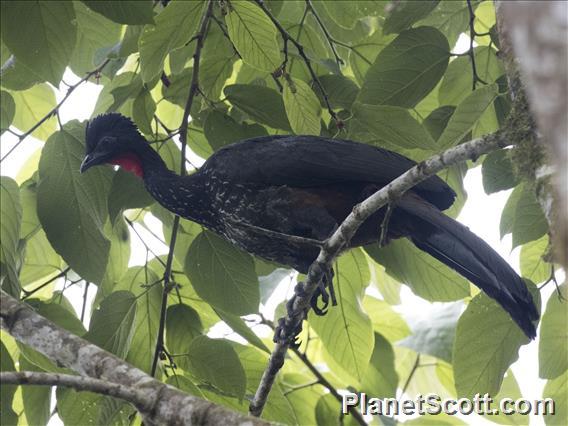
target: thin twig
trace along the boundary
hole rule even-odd
[[[62,100],[51,110],[42,118],[36,123],[27,131],[18,137],[20,139],[16,143],[0,160],[0,162],[4,161],[23,141],[46,121],[51,117],[57,114],[58,110],[75,90],[78,87],[94,75],[96,75],[101,72],[104,68],[110,61],[110,59],[106,59],[102,64],[89,73],[75,84],[70,86]]]
[[[49,279],[45,282],[41,284],[37,287],[30,291],[26,291],[25,289],[22,289],[24,295],[21,300],[24,300],[28,298],[37,292],[58,279],[64,277],[66,277],[67,273],[72,269],[68,266],[58,274],[55,276]]]
[[[213,0],[209,0],[198,31],[196,35],[196,46],[193,58],[194,63],[193,68],[192,79],[190,85],[189,92],[179,130],[181,146],[181,168],[180,173],[182,177],[186,174],[186,162],[185,162],[187,143],[187,135],[190,111],[194,100],[199,90],[198,82],[200,66],[201,53],[211,17],[213,13]],[[168,296],[171,289],[170,280],[175,246],[179,227],[180,217],[176,215],[173,223],[169,250],[164,273],[164,282],[162,296],[160,315],[160,319],[156,344],[151,370],[151,375],[154,376],[157,368],[157,364],[164,347],[164,333],[166,318]]]
[[[134,223],[128,219],[129,218],[124,217],[125,220],[129,226],[133,231],[144,246],[147,252],[149,252],[160,262],[162,266],[166,267],[166,264],[148,245],[139,233],[135,228]]]
[[[311,0],[306,0],[306,6],[312,14],[316,20],[320,28],[324,34],[327,41],[331,49],[336,61],[339,68],[346,63],[343,60],[339,55],[335,47],[336,42],[333,38],[329,32],[327,28],[321,19],[321,18],[313,6]]]
[[[276,27],[280,33],[284,41],[289,40],[296,47],[308,70],[313,81],[317,86],[321,93],[329,113],[335,122],[340,123],[341,121],[337,115],[333,110],[330,103],[327,93],[323,87],[313,68],[310,60],[305,53],[303,45],[290,35],[290,34],[274,16],[271,12],[265,5],[263,0],[254,0]]]
[[[86,309],[87,300],[89,285],[91,284],[87,281],[85,281],[85,286],[83,296],[83,300],[80,317],[81,322],[83,322]]]
[[[409,385],[413,377],[417,370],[420,366],[420,353],[417,353],[415,361],[411,370],[403,387],[402,386],[402,391],[400,396],[401,398],[408,388]]]
[[[438,172],[454,164],[470,159],[477,158],[481,155],[509,145],[502,132],[498,132],[458,145],[419,163],[354,207],[350,214],[327,241],[316,259],[310,267],[303,288],[303,292],[295,298],[289,314],[283,320],[285,330],[298,330],[305,316],[297,313],[303,313],[310,309],[310,301],[324,275],[330,268],[332,263],[347,245],[360,226],[375,212],[387,204],[395,201],[411,188]],[[261,414],[277,374],[283,365],[288,348],[293,341],[293,337],[289,339],[284,339],[276,343],[249,409],[252,414],[257,416]]]
[[[473,77],[472,90],[475,90],[477,82],[484,84],[488,84],[478,76],[477,70],[475,61],[474,42],[476,34],[474,27],[475,18],[475,14],[473,8],[471,4],[471,0],[466,0],[470,17],[469,21],[470,33],[470,44],[468,52],[467,52],[469,56],[471,61]]]

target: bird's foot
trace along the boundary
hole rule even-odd
[[[315,314],[319,316],[324,316],[327,312],[327,308],[331,299],[332,306],[336,306],[337,302],[333,284],[333,279],[334,273],[331,268],[324,271],[322,279],[319,284],[311,300],[311,306]],[[318,300],[320,296],[323,303],[323,308],[320,309],[318,305]]]
[[[296,339],[302,330],[302,321],[307,317],[307,311],[305,310],[298,311],[294,309],[294,305],[297,298],[305,295],[304,284],[300,282],[294,287],[294,295],[286,304],[287,314],[287,318],[280,318],[276,327],[273,339],[274,343],[281,343],[290,345],[293,348],[298,348],[301,342]],[[291,320],[287,320],[288,317]]]

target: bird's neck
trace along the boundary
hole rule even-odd
[[[210,202],[203,177],[199,172],[185,176],[181,176],[168,169],[160,155],[149,146],[145,144],[144,148],[135,153],[139,160],[138,166],[130,166],[134,173],[140,168],[138,176],[143,179],[145,187],[155,200],[171,212],[209,227],[213,226],[211,214]]]

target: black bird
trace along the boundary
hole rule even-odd
[[[391,151],[356,142],[313,136],[266,136],[249,139],[226,146],[214,153],[196,173],[182,177],[170,170],[129,119],[116,112],[95,117],[88,125],[86,132],[86,154],[80,172],[102,163],[119,165],[141,177],[149,193],[163,206],[174,213],[203,225],[250,253],[294,268],[303,274],[319,254],[319,243],[326,239],[347,216],[355,205],[415,165],[412,160]],[[539,315],[525,284],[515,272],[491,247],[465,227],[441,212],[453,204],[456,194],[443,180],[434,176],[417,185],[397,202],[388,221],[386,240],[407,237],[418,247],[467,278],[501,305],[530,339],[537,334],[533,322]],[[379,240],[386,209],[383,208],[371,216],[359,229],[349,244],[349,248],[375,243]]]

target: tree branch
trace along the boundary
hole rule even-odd
[[[161,425],[165,424],[188,425],[192,424],[209,425],[229,424],[254,425],[267,425],[265,421],[247,417],[196,397],[188,395],[173,387],[165,384],[153,378],[110,353],[57,326],[3,291],[0,291],[0,326],[16,339],[45,355],[56,364],[70,368],[82,376],[96,380],[69,379],[59,374],[60,381],[67,380],[69,385],[89,386],[92,391],[102,390],[116,392],[115,396],[127,400],[135,405],[143,417],[146,425]],[[66,385],[62,382],[53,384]]]
[[[183,177],[186,173],[186,161],[187,135],[190,111],[194,100],[199,91],[198,79],[199,75],[201,53],[211,16],[213,15],[213,0],[209,0],[200,25],[199,30],[196,36],[196,46],[193,58],[194,63],[193,68],[192,79],[190,85],[189,92],[179,130],[181,146],[181,168],[180,173]],[[163,348],[164,332],[166,319],[167,303],[168,296],[171,289],[170,283],[170,279],[175,247],[179,225],[180,217],[176,215],[173,223],[169,250],[164,273],[164,285],[163,289],[159,325],[156,346],[151,369],[151,375],[154,376],[156,371],[158,360]]]
[[[284,319],[286,330],[297,330],[304,318],[302,314],[310,308],[310,300],[324,274],[331,266],[333,261],[341,253],[362,223],[372,214],[387,204],[392,203],[402,196],[405,192],[434,174],[451,165],[470,159],[476,159],[481,155],[510,144],[503,136],[502,131],[464,143],[449,149],[418,164],[353,208],[353,210],[328,240],[320,252],[315,262],[310,266],[302,295],[297,295],[292,311],[297,315],[287,315]],[[283,364],[290,342],[277,342],[275,346],[249,409],[250,414],[257,416],[261,414],[267,398],[278,372]]]

